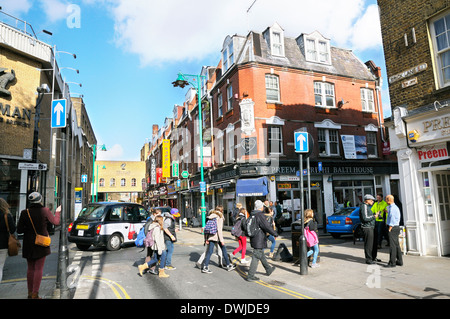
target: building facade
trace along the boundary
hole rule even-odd
[[[286,227],[297,218],[302,198],[306,207],[311,207],[316,213],[320,224],[348,199],[356,206],[361,202],[364,195],[391,192],[399,182],[393,179],[398,172],[397,165],[391,156],[383,153],[384,130],[379,88],[381,78],[380,69],[371,62],[363,63],[349,50],[332,47],[329,40],[317,31],[294,38],[285,36],[283,28],[276,23],[261,33],[251,32],[246,36],[226,36],[222,49],[222,58],[217,67],[204,67],[201,71],[202,78],[201,123],[195,94],[187,93],[184,110],[171,131],[172,159],[180,161],[181,170],[188,170],[188,178],[179,177],[171,179],[180,198],[179,204],[183,208],[187,204],[198,212],[200,197],[199,125],[203,128],[203,148],[207,203],[207,209],[222,204],[228,217],[238,201],[251,211],[255,199],[265,199],[282,204],[285,211]],[[309,168],[305,160],[304,195],[301,194],[299,156],[295,151],[294,135],[295,131],[307,131],[310,136]]]
[[[389,124],[390,148],[397,153],[401,188],[401,198],[403,209],[403,217],[407,232],[408,254],[441,256],[450,254],[450,174],[448,170],[450,163],[448,154],[450,138],[450,77],[449,68],[450,44],[447,33],[450,29],[450,2],[445,0],[433,1],[404,1],[378,0],[380,16],[393,117]]]

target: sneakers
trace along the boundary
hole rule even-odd
[[[226,266],[227,270],[227,271],[231,271],[235,269],[237,267],[233,264],[230,264]]]
[[[210,267],[203,267],[201,271],[203,273],[212,274],[212,271],[208,268]]]
[[[167,270],[174,270],[177,268],[172,265],[166,265],[164,269]]]
[[[260,280],[258,277],[252,276],[254,277],[247,277],[247,281],[252,282]]]

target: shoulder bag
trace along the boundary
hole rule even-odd
[[[8,255],[10,256],[14,256],[18,255],[19,247],[20,249],[21,245],[18,239],[12,234],[10,232],[7,215],[7,213],[4,214],[4,215],[6,227],[9,235],[8,244]]]
[[[36,245],[42,246],[45,247],[49,247],[51,242],[51,238],[49,236],[45,236],[37,234],[34,224],[32,220],[28,209],[27,208],[27,212],[31,222],[36,235],[35,244]]]

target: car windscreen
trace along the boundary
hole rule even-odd
[[[344,216],[349,215],[356,209],[354,208],[343,208],[339,210],[336,212],[332,214],[335,216]]]
[[[106,206],[100,205],[91,205],[84,207],[80,213],[79,214],[78,218],[81,218],[89,220],[96,220],[101,218],[105,212]]]

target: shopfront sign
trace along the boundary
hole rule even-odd
[[[447,147],[447,144],[437,144],[439,145],[435,145],[421,148],[417,150],[418,158],[419,156],[419,161],[420,163],[437,161],[449,159],[449,155]]]
[[[30,128],[31,126],[30,122],[31,118],[31,110],[26,109],[17,107],[12,107],[8,104],[0,103],[0,123],[2,123]]]
[[[171,177],[170,166],[170,140],[168,139],[164,139],[162,143],[162,177],[166,177],[169,178]]]
[[[447,113],[442,115],[432,116],[425,119],[418,119],[407,122],[408,128],[408,133],[413,131],[417,132],[416,144],[427,142],[440,143],[439,139],[444,141],[450,139],[450,114]]]

